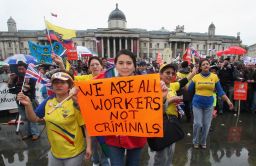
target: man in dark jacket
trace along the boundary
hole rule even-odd
[[[10,76],[10,80],[8,82],[9,92],[14,94],[18,94],[19,92],[23,91],[23,93],[29,97],[32,102],[33,107],[34,105],[34,110],[36,106],[37,106],[35,98],[35,88],[36,80],[27,78],[25,78],[25,75],[27,66],[24,62],[20,61],[19,61],[17,65],[18,74],[14,73],[13,72]],[[17,102],[19,114],[21,117],[21,119],[25,121],[25,124],[23,128],[21,128],[22,139],[26,139],[30,137],[32,137],[33,142],[39,138],[39,133],[38,124],[36,123],[29,122],[26,117],[25,111],[25,107],[21,104],[18,102]]]
[[[229,56],[228,58],[225,58],[223,64],[222,64],[218,74],[220,81],[221,85],[223,89],[227,95],[228,97],[231,101],[233,103],[234,84],[234,66],[229,62],[230,60]],[[222,101],[224,100],[219,100],[219,109],[221,114],[223,111],[224,110],[229,110],[227,105]]]

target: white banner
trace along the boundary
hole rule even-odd
[[[16,97],[16,95],[14,94],[8,93],[9,88],[8,87],[7,83],[0,83],[0,111],[2,110],[6,110],[13,109],[17,108]]]

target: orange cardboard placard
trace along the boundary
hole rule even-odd
[[[80,107],[89,135],[94,136],[119,135],[146,137],[163,137],[163,112],[162,108],[163,104],[162,93],[160,85],[160,78],[159,74],[149,74],[151,75],[146,75],[123,77],[117,77],[85,81],[76,81],[75,84],[80,90],[78,94],[78,100]]]
[[[235,81],[234,86],[234,100],[247,100],[247,96],[248,84],[247,82],[241,82]]]

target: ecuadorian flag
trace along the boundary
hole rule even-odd
[[[75,37],[76,37],[76,31],[74,30],[63,28],[55,25],[51,23],[46,20],[45,19],[45,23],[48,30],[52,30],[57,33],[61,35],[63,40],[67,40],[72,38]]]

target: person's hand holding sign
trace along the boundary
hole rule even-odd
[[[162,81],[160,82],[162,93],[163,99],[165,100],[167,96],[168,92],[168,89],[164,81]]]

